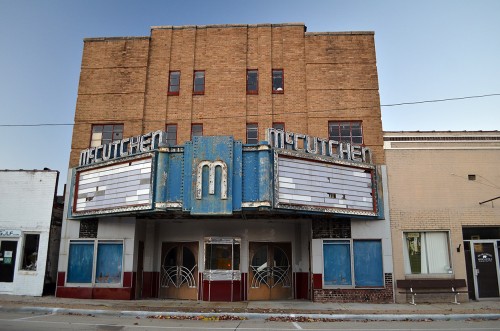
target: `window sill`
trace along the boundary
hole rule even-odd
[[[192,95],[204,95],[204,92],[193,92]]]
[[[29,275],[34,276],[38,274],[36,270],[19,270],[19,274],[22,275]]]
[[[277,91],[273,90],[272,93],[273,94],[284,94],[284,91]]]
[[[179,96],[179,92],[168,92],[167,95],[170,96]]]

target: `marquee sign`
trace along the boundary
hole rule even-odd
[[[371,163],[371,152],[369,148],[364,146],[347,143],[329,139],[325,139],[303,134],[288,132],[279,129],[269,128],[266,132],[266,139],[272,147],[284,149],[290,149],[299,152],[316,155],[327,156],[340,160],[347,160]]]
[[[375,169],[374,165],[343,161],[339,161],[329,158],[298,153],[291,151],[275,151],[274,200],[274,208],[281,208],[320,212],[368,216],[377,216]]]
[[[154,158],[153,153],[146,153],[138,156],[126,158],[116,162],[86,168],[77,170],[76,175],[74,188],[73,216],[81,216],[91,214],[107,214],[125,211],[144,210],[152,209],[153,201],[153,190],[152,185]]]

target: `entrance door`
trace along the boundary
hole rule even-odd
[[[249,242],[249,249],[250,252],[249,257],[250,262],[249,271],[249,281],[248,300],[276,300],[291,299],[293,294],[292,292],[291,247],[291,243],[273,243]]]
[[[15,266],[16,258],[17,245],[17,241],[2,241],[0,245],[0,282],[13,282]]]
[[[489,242],[483,242],[485,241],[478,242],[472,241],[473,251],[474,274],[476,298],[488,298],[499,297],[499,269],[497,252],[497,243],[493,241]]]
[[[197,263],[198,251],[198,242],[168,243],[164,242],[162,245],[162,258],[160,290],[160,297],[176,299],[187,299],[198,300],[198,267]]]

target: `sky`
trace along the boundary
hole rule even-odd
[[[173,1],[89,0],[74,1],[60,0],[0,0],[0,139],[2,146],[0,153],[0,169],[42,169],[46,167],[60,172],[59,195],[66,181],[72,131],[72,126],[9,126],[5,125],[60,124],[73,124],[77,95],[84,37],[99,37],[149,36],[151,26],[172,25],[246,24],[301,22],[305,24],[308,32],[375,31],[375,37],[383,127],[384,131],[433,130],[500,130],[500,1],[494,0],[422,0],[418,1],[350,0],[232,1],[180,0]],[[392,104],[487,95],[498,94],[486,97],[398,106],[387,106]]]

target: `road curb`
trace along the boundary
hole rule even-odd
[[[234,316],[234,317],[250,319],[261,319],[276,318],[291,319],[296,318],[355,321],[404,321],[409,320],[414,321],[425,320],[429,321],[464,320],[472,319],[483,320],[495,320],[500,319],[500,314],[475,314],[471,313],[459,314],[364,314],[324,314],[320,313],[316,314],[300,313],[219,313],[185,312],[145,311],[121,311],[90,309],[74,309],[54,307],[5,307],[1,306],[0,311],[15,312],[53,314],[95,315],[112,316],[143,317],[154,316],[177,317],[192,317],[196,316],[209,317]]]

